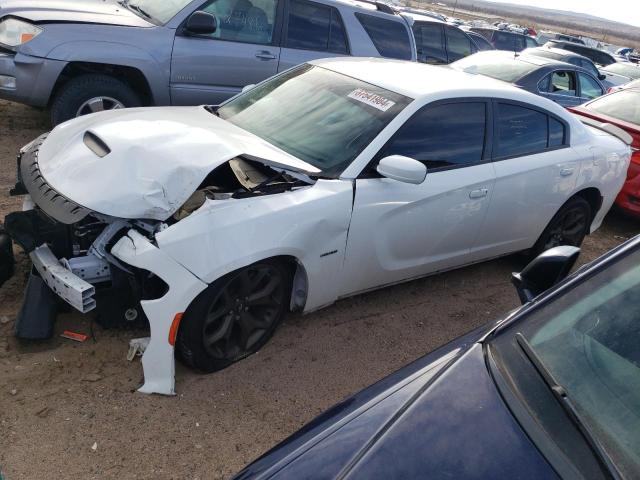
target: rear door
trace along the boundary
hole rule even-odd
[[[257,83],[277,73],[280,55],[279,38],[283,0],[212,0],[200,9],[216,16],[218,27],[213,35],[190,35],[182,28],[178,28],[174,43],[170,84],[173,105],[217,104],[238,93],[246,85]]]
[[[282,71],[304,62],[320,58],[346,55],[350,54],[345,27],[339,11],[333,7],[316,2],[304,0],[289,0],[285,12],[286,20],[284,26],[282,46],[278,71]]]
[[[349,232],[344,273],[345,282],[342,292],[353,293],[462,265],[469,261],[471,249],[484,221],[494,181],[494,169],[490,159],[489,103],[483,99],[446,100],[427,105],[416,112],[383,147],[370,166],[356,181],[352,220]],[[375,171],[378,160],[391,155],[403,155],[423,162],[428,170],[425,181],[418,186],[380,177]]]
[[[579,154],[570,147],[570,128],[564,121],[550,113],[527,104],[502,100],[494,102],[494,141],[493,152],[496,180],[485,224],[478,238],[476,249],[476,259],[487,258],[530,248],[536,241],[550,220],[574,191],[579,171]]]
[[[435,22],[415,22],[412,27],[416,43],[417,54],[417,58],[419,62],[430,64],[444,64],[448,63],[445,44],[443,24]]]

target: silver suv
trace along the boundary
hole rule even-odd
[[[152,0],[94,0],[90,1],[60,0],[51,3],[34,0],[0,0],[0,97],[42,108],[50,108],[53,125],[77,116],[102,110],[145,105],[177,105],[216,104],[239,92],[244,85],[256,83],[300,63],[317,58],[346,55],[416,60],[415,41],[408,21],[386,4],[366,1],[318,0]]]

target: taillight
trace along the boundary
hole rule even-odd
[[[614,88],[613,87],[609,87],[606,93],[608,94],[614,92]]]
[[[632,155],[627,174],[627,180],[630,180],[640,175],[640,151],[635,150]]]

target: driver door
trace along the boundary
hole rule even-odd
[[[350,294],[469,263],[474,249],[474,244],[485,218],[495,179],[494,168],[490,161],[489,106],[484,100],[438,102],[424,107],[406,122],[383,148],[367,171],[356,180],[355,197],[351,225],[349,230],[345,263],[343,292]],[[380,159],[390,155],[402,155],[424,162],[428,170],[425,181],[419,185],[413,185],[375,175],[375,166]]]
[[[215,16],[219,27],[212,35],[191,35],[182,27],[178,28],[175,38],[171,64],[171,99],[173,105],[217,104],[240,92],[244,86],[257,83],[277,73],[280,56],[279,35],[281,30],[282,0],[213,0],[200,9]]]

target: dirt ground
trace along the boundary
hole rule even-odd
[[[58,337],[39,344],[18,344],[12,333],[29,267],[24,254],[16,249],[20,267],[15,277],[0,290],[0,470],[7,479],[86,479],[97,478],[142,479],[225,479],[331,405],[450,340],[518,306],[517,296],[510,285],[510,273],[522,267],[520,257],[509,257],[344,300],[327,309],[305,316],[291,314],[262,351],[222,372],[202,376],[177,365],[177,397],[148,396],[134,392],[143,376],[140,361],[126,362],[128,340],[145,332],[104,331],[76,313],[58,318],[57,332],[67,329],[94,334],[96,339],[80,344]],[[15,177],[15,151],[48,128],[47,115],[25,107],[0,101],[0,218],[20,204],[7,196]],[[586,240],[581,261],[592,259],[638,232],[638,222],[610,213],[602,229]]]

